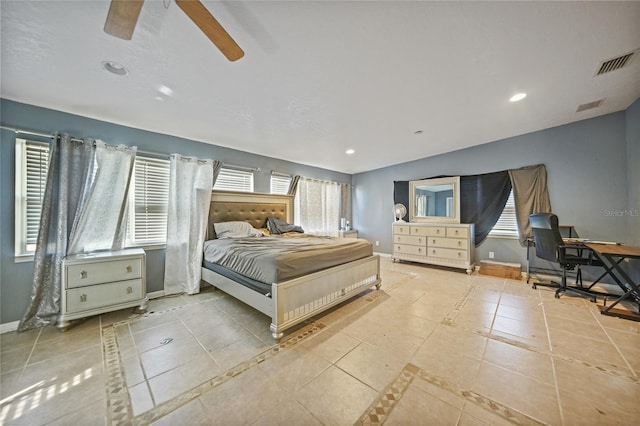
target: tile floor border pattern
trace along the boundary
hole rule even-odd
[[[107,408],[107,425],[114,426],[147,425],[163,417],[214,388],[285,350],[289,349],[311,336],[316,335],[328,326],[321,322],[314,321],[295,332],[280,343],[268,349],[249,360],[240,364],[213,378],[149,410],[134,417],[131,399],[127,388],[125,376],[123,371],[117,339],[116,327],[132,323],[148,317],[164,314],[197,304],[209,302],[211,300],[204,300],[195,303],[174,307],[161,311],[153,311],[105,326],[102,330],[102,341],[104,356],[104,367],[107,380],[106,384]],[[367,294],[365,300],[367,305],[378,300],[383,292],[377,291],[372,294]],[[416,278],[411,275],[406,281]],[[395,283],[394,289],[401,283]]]
[[[404,395],[413,381],[419,379],[429,383],[472,403],[485,410],[497,415],[513,424],[520,425],[545,425],[545,423],[471,390],[461,389],[445,380],[422,369],[408,362],[395,380],[388,386],[355,423],[355,425],[383,425]]]
[[[479,287],[475,285],[471,285],[456,303],[453,308],[441,322],[444,325],[451,325],[454,323],[455,319],[459,314],[466,304],[471,296]]]

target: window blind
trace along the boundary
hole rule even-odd
[[[168,160],[137,156],[134,165],[134,175],[129,194],[129,207],[130,205],[128,228],[128,246],[134,246],[154,244],[162,244],[166,242],[167,222],[167,213],[169,185],[170,164]]]
[[[213,189],[218,190],[223,190],[247,192],[254,192],[254,184],[253,173],[252,171],[238,170],[226,168],[221,168],[220,172],[214,185]]]
[[[500,217],[492,229],[489,235],[512,236],[518,236],[518,231],[513,190],[511,190],[503,211]]]
[[[22,217],[25,218],[23,226],[23,234],[22,251],[25,253],[35,251],[39,229],[39,225],[42,211],[42,206],[47,178],[49,158],[49,145],[46,143],[30,141],[24,141],[25,168],[24,173],[23,191],[22,195],[23,199],[23,212]]]
[[[273,194],[287,194],[291,180],[291,176],[277,175],[272,174],[270,180],[270,192]]]

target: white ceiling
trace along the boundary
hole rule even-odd
[[[498,2],[248,1],[203,2],[245,51],[245,57],[231,64],[173,2],[166,10],[162,0],[145,1],[132,41],[122,41],[103,32],[109,1],[0,1],[1,22],[1,97],[139,128],[348,173],[362,172],[622,110],[640,97],[640,50],[625,68],[594,78],[600,62],[640,48],[640,2]],[[122,77],[107,73],[100,65],[107,59],[127,66],[129,75]],[[576,114],[578,105],[604,98],[601,107]],[[516,92],[527,92],[526,100],[510,104],[508,98]],[[161,84],[175,91],[169,98],[157,92]],[[353,156],[344,155],[347,147],[357,150]]]

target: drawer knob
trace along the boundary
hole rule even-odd
[[[418,252],[421,252],[421,248],[418,248]]]
[[[81,279],[86,279],[87,277],[87,272],[83,270],[83,271],[80,272]]]
[[[421,238],[419,238],[418,241],[420,244],[422,242]]]
[[[132,267],[131,265],[127,265],[126,270],[127,273],[131,273],[132,271]]]
[[[87,295],[85,294],[81,294],[80,297],[80,302],[86,302],[87,300]]]
[[[458,246],[461,246],[461,242],[459,240],[458,242]]]
[[[436,252],[435,248],[433,251],[432,249],[432,253],[435,254]]]
[[[458,234],[458,230],[455,230],[455,234],[457,235]]]
[[[133,291],[132,287],[130,286],[128,286],[126,292],[127,290],[127,294],[131,294]]]
[[[435,238],[434,240],[433,238],[432,243],[435,244],[436,242]]]
[[[436,233],[438,233],[439,235],[440,230],[438,229],[437,228]]]

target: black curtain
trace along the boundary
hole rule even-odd
[[[461,223],[474,223],[475,243],[476,247],[481,244],[498,220],[505,206],[512,187],[508,172],[507,170],[498,172],[476,175],[460,176],[460,201]],[[403,203],[409,210],[409,181],[394,181],[394,203]],[[445,176],[437,176],[424,179],[439,178]],[[403,219],[408,221],[408,213]]]
[[[399,203],[403,204],[406,208],[407,213],[402,219],[408,222],[409,220],[409,181],[394,181],[394,204]]]
[[[460,191],[461,223],[474,223],[476,246],[480,244],[486,237],[495,225],[504,209],[512,187],[508,171],[501,171],[487,174],[464,176],[460,176]]]

